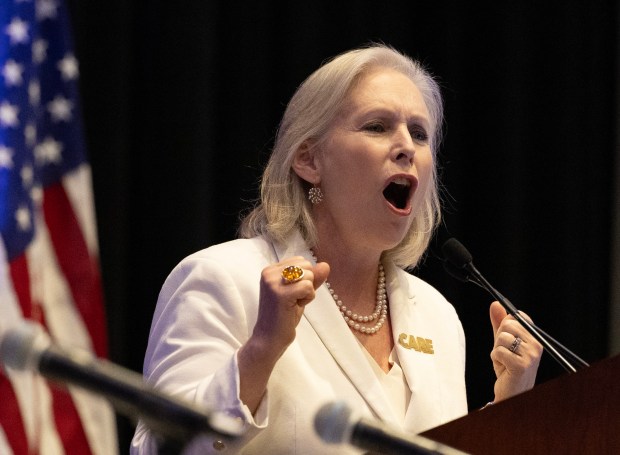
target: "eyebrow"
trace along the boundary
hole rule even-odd
[[[392,109],[378,106],[376,107],[372,107],[360,110],[358,115],[356,117],[366,118],[368,117],[372,118],[373,116],[380,117],[401,117],[401,111],[396,112]],[[429,117],[425,115],[415,114],[411,116],[407,116],[406,123],[409,125],[414,124],[418,124],[430,130],[431,128],[431,122]],[[343,110],[343,114],[351,116],[353,113],[355,106],[350,105]]]

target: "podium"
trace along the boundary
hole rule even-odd
[[[567,374],[539,385],[527,392],[483,409],[425,432],[420,435],[472,454],[620,454],[620,355],[597,363],[572,375]]]

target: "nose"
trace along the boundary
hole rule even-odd
[[[412,166],[415,154],[415,143],[407,126],[403,125],[396,129],[394,133],[394,140],[392,150],[392,159],[397,162],[402,162]]]

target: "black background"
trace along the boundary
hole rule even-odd
[[[156,297],[166,276],[176,263],[191,252],[235,237],[240,212],[255,198],[258,181],[285,105],[299,83],[328,57],[372,41],[385,42],[424,62],[441,83],[446,104],[446,132],[439,158],[443,186],[444,220],[427,258],[415,272],[440,289],[454,304],[464,325],[468,343],[467,377],[471,410],[492,399],[494,376],[489,358],[493,338],[488,318],[489,297],[479,289],[447,278],[437,260],[441,243],[452,235],[466,244],[483,274],[540,325],[590,362],[609,356],[608,332],[614,176],[616,161],[618,78],[618,4],[614,1],[434,2],[406,1],[372,2],[337,1],[287,2],[182,1],[138,1],[72,2],[70,6],[80,67],[84,117],[94,184],[112,360],[140,372]],[[549,356],[543,356],[539,383],[564,373]],[[121,453],[126,453],[133,424],[119,419]]]

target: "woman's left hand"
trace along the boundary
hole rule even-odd
[[[543,349],[541,344],[529,334],[513,316],[509,316],[499,302],[492,302],[490,309],[490,316],[494,334],[494,345],[491,356],[497,379],[494,386],[495,402],[503,400],[528,390],[534,386],[538,368]],[[521,313],[528,320],[527,314]]]

